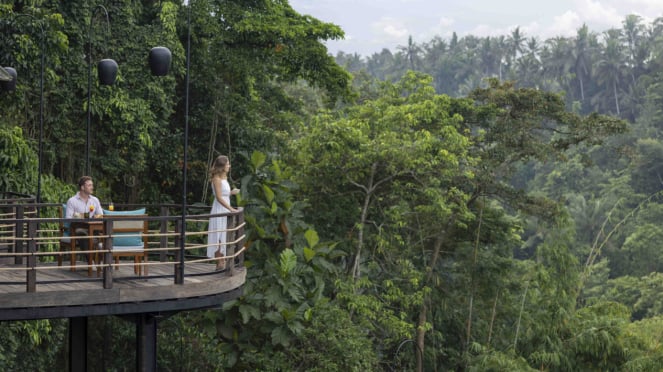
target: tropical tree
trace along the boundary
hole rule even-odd
[[[551,221],[560,217],[560,206],[548,199],[529,195],[506,184],[519,164],[532,160],[547,161],[563,159],[564,150],[583,142],[597,143],[607,135],[624,130],[624,122],[596,115],[585,118],[566,112],[562,97],[532,89],[516,89],[512,83],[501,84],[493,79],[488,88],[475,90],[469,100],[435,95],[429,86],[431,78],[410,72],[397,84],[385,84],[380,97],[347,110],[343,115],[323,114],[301,132],[293,145],[293,154],[302,191],[311,205],[317,210],[315,224],[323,235],[343,242],[338,246],[348,252],[353,260],[346,262],[348,274],[357,282],[365,276],[373,286],[386,280],[385,272],[403,272],[401,267],[411,267],[420,284],[413,286],[399,285],[402,296],[423,296],[424,301],[399,302],[398,308],[406,315],[418,308],[418,317],[407,317],[417,329],[412,339],[418,346],[414,360],[419,370],[438,357],[426,347],[428,337],[438,341],[445,337],[445,353],[456,355],[443,364],[448,368],[455,368],[474,341],[499,334],[492,342],[504,346],[505,338],[514,337],[503,323],[488,324],[492,303],[499,302],[501,310],[513,312],[518,302],[516,296],[506,294],[506,288],[521,288],[507,272],[527,275],[526,265],[520,268],[512,258],[513,248],[520,244],[517,232],[521,225],[510,213],[523,213]],[[436,312],[443,303],[462,311],[454,315]],[[560,292],[573,293],[578,283],[570,277]],[[576,296],[568,296],[563,308],[573,310]],[[562,270],[579,269],[569,254],[569,263]],[[337,170],[342,164],[345,172],[339,178]],[[390,279],[386,289],[395,286]],[[362,259],[368,253],[371,260]]]
[[[523,47],[526,41],[525,35],[520,31],[520,27],[517,27],[513,30],[512,30],[506,42],[508,46],[507,57],[507,64],[511,65],[512,62],[516,61],[523,51]]]
[[[573,64],[573,70],[576,76],[580,93],[580,102],[585,103],[585,85],[591,74],[593,63],[592,57],[596,49],[597,44],[596,35],[590,32],[587,25],[583,24],[583,26],[577,30],[576,38],[574,41],[572,57],[574,59]]]
[[[408,62],[410,70],[416,70],[419,64],[420,55],[421,51],[421,47],[414,42],[411,35],[408,38],[408,42],[407,46],[398,46],[397,50],[404,54]]]
[[[600,108],[607,109],[611,106],[618,117],[621,113],[620,103],[622,86],[621,86],[625,71],[625,57],[620,39],[621,35],[620,30],[612,29],[604,33],[605,48],[600,55],[595,68],[595,78],[598,85],[604,88],[603,92],[609,92],[607,98],[604,93],[599,92],[592,98],[592,102],[595,108]],[[612,105],[605,101],[608,97],[612,100]]]

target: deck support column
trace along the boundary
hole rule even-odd
[[[157,317],[150,313],[136,314],[136,345],[137,349],[136,360],[136,371],[145,372],[157,371],[156,355],[157,337]]]
[[[76,317],[74,318],[69,318],[69,371],[74,372],[83,372],[87,371],[87,333],[88,317]]]

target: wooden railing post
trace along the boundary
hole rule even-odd
[[[24,222],[22,221],[24,217],[24,210],[23,205],[17,204],[15,208],[16,221],[14,236],[17,238],[23,238],[24,232]],[[24,245],[23,240],[19,239],[15,241],[14,252],[19,254],[24,252]],[[23,263],[23,259],[21,255],[15,255],[15,264],[19,265]]]
[[[160,232],[162,236],[160,238],[160,248],[168,247],[168,236],[165,235],[168,231],[168,218],[162,218],[160,221]],[[160,262],[167,262],[167,251],[164,250],[159,252],[159,256]],[[160,209],[161,217],[166,217],[169,216],[169,208],[162,206]]]
[[[30,239],[28,245],[28,251],[30,255],[27,260],[26,280],[27,284],[27,292],[33,293],[36,292],[36,265],[37,261],[35,253],[37,252],[37,246],[35,238],[36,238],[38,227],[38,221],[30,221],[28,224],[28,236]]]
[[[182,275],[183,271],[181,267],[181,254],[182,254],[180,249],[175,249],[174,282],[176,284],[184,284],[184,279]],[[182,244],[186,244],[181,242],[182,221],[183,220],[179,219],[176,221],[176,225],[175,229],[176,233],[175,243],[175,247],[179,247],[181,243]]]
[[[237,217],[237,223],[236,221],[237,226],[240,226],[244,224],[244,209],[242,208],[240,213]],[[239,260],[237,261],[238,267],[243,267],[244,265],[244,253],[242,253],[237,259]],[[243,239],[237,243],[237,249],[240,250],[244,247],[246,240],[246,238]],[[237,236],[244,236],[245,232],[245,230],[243,226],[237,231]]]
[[[104,239],[103,249],[104,247],[103,260],[103,285],[104,289],[111,289],[113,285],[113,271],[110,265],[113,261],[112,254],[113,244],[113,240],[112,236],[113,232],[113,221],[109,219],[104,219],[104,230],[106,235],[111,237]]]
[[[231,242],[237,239],[237,231],[234,229],[237,225],[236,221],[239,213],[235,213],[227,216],[227,221],[226,228],[228,231],[226,234],[226,242]],[[235,272],[235,260],[234,256],[236,251],[236,244],[235,243],[231,244],[226,244],[226,257],[234,257],[227,261],[226,262],[226,276],[233,276]]]

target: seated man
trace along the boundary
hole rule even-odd
[[[103,211],[99,199],[92,195],[94,191],[94,185],[91,177],[87,176],[82,176],[78,181],[79,191],[67,201],[66,208],[66,218],[83,218],[87,213],[90,218],[98,218],[103,215]],[[78,241],[82,250],[88,250],[88,239],[79,239]],[[81,236],[87,236],[87,231],[83,229],[77,229],[73,234]]]

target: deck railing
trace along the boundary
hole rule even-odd
[[[210,275],[219,275],[216,265],[218,259],[206,257],[208,222],[211,217],[227,216],[225,268],[223,275],[232,276],[236,270],[244,265],[245,226],[243,210],[234,213],[214,215],[196,213],[209,210],[208,206],[188,206],[183,221],[180,205],[115,205],[117,210],[146,207],[148,217],[123,217],[123,219],[148,221],[147,245],[145,250],[149,259],[145,262],[113,262],[112,253],[113,240],[117,235],[113,234],[113,226],[117,218],[106,215],[103,219],[105,233],[94,237],[107,243],[100,250],[90,246],[88,251],[63,249],[60,244],[61,234],[60,226],[65,222],[77,222],[83,219],[65,219],[56,217],[61,204],[36,204],[28,198],[0,204],[0,271],[25,271],[25,280],[21,283],[13,282],[0,282],[0,286],[25,284],[26,292],[36,292],[39,284],[37,273],[44,270],[71,270],[74,264],[65,265],[72,253],[78,255],[91,253],[104,258],[96,275],[80,277],[79,281],[100,281],[103,287],[109,289],[113,287],[114,273],[117,267],[140,265],[149,267],[160,266],[170,266],[169,274],[134,276],[129,279],[141,278],[146,280],[171,277],[174,284],[183,284],[185,276]],[[90,266],[87,262],[75,262],[75,268],[87,271]],[[198,267],[195,273],[185,270],[187,265]],[[58,256],[62,256],[63,266],[57,266]],[[87,237],[71,236],[70,239],[87,239]]]

